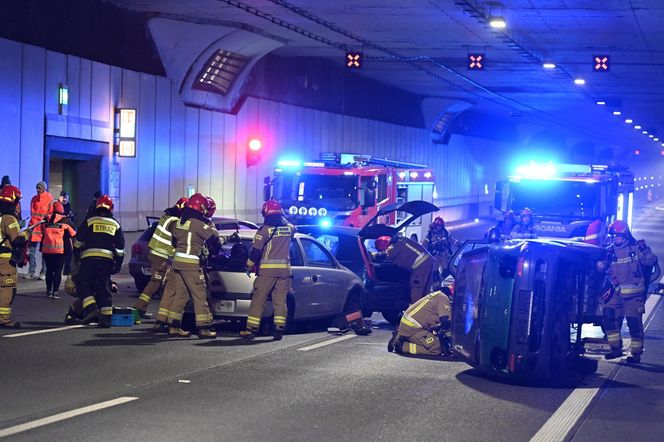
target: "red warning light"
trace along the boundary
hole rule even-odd
[[[639,153],[641,153],[639,149],[635,149],[634,151],[634,155],[638,155],[637,156],[641,154]]]
[[[468,70],[485,70],[485,54],[468,54],[467,65]]]
[[[346,66],[351,69],[357,69],[361,68],[362,62],[362,53],[358,52],[347,52],[345,57],[346,61]]]
[[[248,148],[252,151],[256,152],[260,150],[262,147],[262,141],[256,138],[253,138],[249,140],[248,144]]]
[[[250,138],[247,143],[247,149],[246,156],[247,166],[251,166],[255,165],[260,162],[261,156],[260,152],[262,148],[262,143],[260,139],[256,138]]]
[[[606,72],[610,71],[610,55],[594,55],[593,58],[593,70],[596,72]]]

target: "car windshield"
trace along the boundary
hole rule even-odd
[[[284,203],[295,203],[299,202],[319,204],[329,210],[351,210],[358,206],[358,180],[356,176],[350,175],[289,174],[281,174],[276,181],[274,194],[277,199]]]
[[[596,183],[591,183],[576,181],[540,180],[523,180],[517,183],[510,183],[510,208],[517,211],[527,207],[531,209],[535,215],[546,217],[551,216],[577,218],[591,218],[598,215],[600,198],[600,185]]]

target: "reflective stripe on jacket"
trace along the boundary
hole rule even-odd
[[[172,242],[173,236],[173,232],[178,221],[178,217],[164,213],[161,217],[148,245],[150,252],[158,256],[168,258],[174,256],[175,252],[175,248]]]
[[[440,318],[446,316],[451,320],[451,303],[447,295],[440,291],[436,291],[425,296],[410,306],[403,314],[399,327],[399,334],[406,336],[410,335],[418,330],[424,329],[431,332],[440,326]]]
[[[68,233],[70,237],[74,237],[76,232],[67,219],[62,215],[56,214],[51,221],[42,225],[43,229],[43,236],[41,244],[41,251],[45,254],[64,254],[65,246],[65,233]]]
[[[287,277],[291,275],[290,258],[289,252],[292,239],[295,233],[295,227],[287,223],[286,225],[274,226],[263,225],[258,231],[255,236],[250,253],[250,258],[247,263],[247,268],[253,268],[255,265],[255,260],[259,258],[257,274],[260,276],[273,277]]]
[[[54,200],[53,196],[47,191],[32,197],[30,205],[31,217],[29,225],[32,226],[42,221],[51,211],[51,207]],[[35,242],[41,241],[42,237],[42,226],[37,226],[33,231],[30,241]]]
[[[218,232],[212,223],[206,223],[199,219],[195,218],[189,218],[183,223],[181,219],[174,223],[173,237],[176,244],[173,265],[173,270],[191,270],[198,269],[200,265],[200,257],[207,241],[216,238],[219,242],[221,240]]]

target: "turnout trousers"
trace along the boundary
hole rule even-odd
[[[148,259],[151,264],[151,276],[150,280],[139,296],[134,306],[135,309],[145,312],[151,300],[165,282],[170,266],[168,259],[150,253]]]
[[[624,298],[619,294],[614,294],[604,306],[604,310],[603,314],[606,331],[607,339],[612,350],[620,350],[622,343],[620,332],[623,321],[623,317],[625,317],[629,331],[631,343],[630,344],[630,353],[633,355],[642,355],[644,346],[644,329],[642,317],[645,312],[645,307],[644,296],[640,295]]]
[[[5,325],[9,326],[13,324],[11,317],[11,308],[16,292],[16,285],[17,271],[15,267],[10,264],[8,259],[0,259],[0,325]]]
[[[412,271],[410,279],[410,304],[414,303],[430,292],[434,266],[434,260],[430,259],[421,264],[421,265]]]
[[[112,315],[112,296],[109,287],[109,281],[114,264],[112,260],[100,258],[89,258],[81,260],[80,268],[78,276],[77,297],[81,299],[83,309],[86,314],[97,309],[101,315],[109,321]]]
[[[399,336],[403,338],[403,342],[400,344],[401,346],[402,353],[417,355],[440,355],[442,352],[442,347],[438,336],[424,329],[420,329],[407,336],[403,336],[399,332]]]
[[[172,278],[175,285],[176,294],[172,304],[169,317],[171,318],[170,324],[174,327],[180,327],[185,305],[191,297],[194,305],[195,319],[197,328],[210,328],[212,321],[212,317],[207,300],[207,292],[205,278],[203,271],[199,267],[191,270],[178,270],[172,269],[168,279]]]
[[[158,309],[157,322],[163,324],[171,323],[172,320],[171,315],[172,306],[176,297],[176,285],[171,272],[165,280],[162,295]],[[181,320],[181,316],[176,319]]]
[[[260,323],[265,304],[268,298],[271,296],[274,313],[274,321],[275,329],[279,331],[283,331],[286,325],[287,309],[287,296],[291,289],[291,277],[268,277],[258,275],[254,281],[252,296],[247,319],[247,330],[257,333],[260,327]]]

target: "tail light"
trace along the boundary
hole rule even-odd
[[[133,257],[137,257],[142,255],[144,251],[143,247],[139,244],[134,244],[131,249],[132,258]]]

